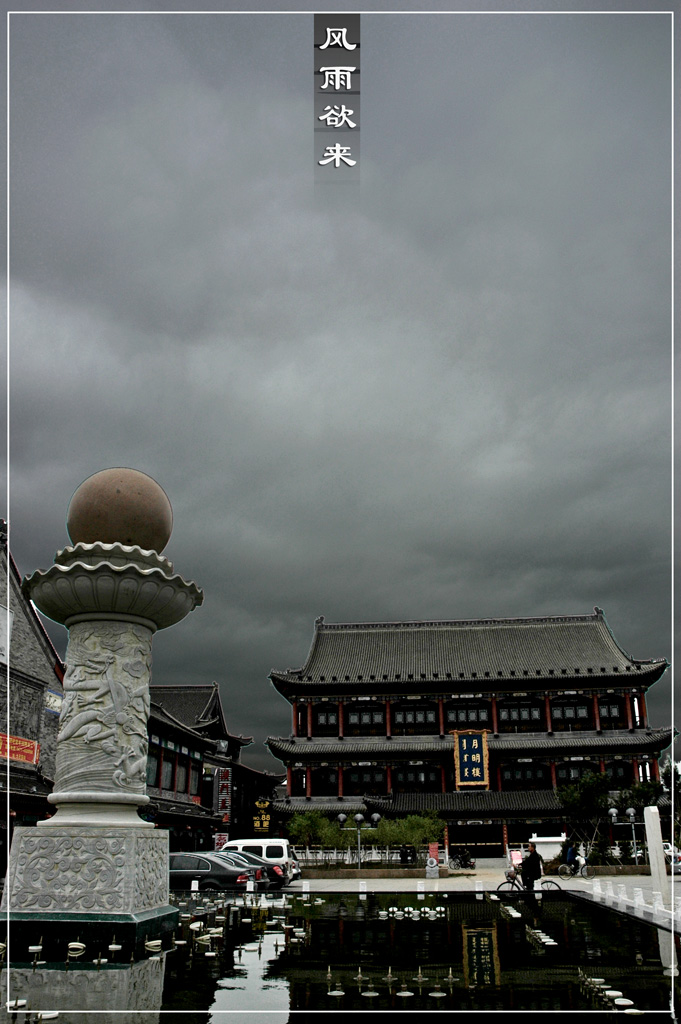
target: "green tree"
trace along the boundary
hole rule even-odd
[[[289,839],[295,844],[303,846],[320,845],[322,835],[325,830],[325,826],[329,824],[328,819],[317,809],[307,812],[294,814],[288,823],[287,830]]]
[[[571,828],[576,837],[585,843],[587,853],[594,863],[603,858],[609,845],[608,832],[604,827],[607,823],[611,800],[609,794],[609,777],[603,773],[586,772],[576,783],[558,788],[558,795]]]
[[[628,808],[633,807],[637,818],[643,818],[643,809],[648,806],[655,806],[664,790],[662,782],[646,781],[633,783],[629,789],[620,791],[615,805],[619,813],[623,814]]]

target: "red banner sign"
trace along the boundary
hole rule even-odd
[[[37,764],[39,759],[40,745],[36,741],[14,736],[8,736],[0,733],[0,756],[4,759],[15,760],[25,762],[32,764]]]

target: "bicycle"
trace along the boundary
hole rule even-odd
[[[497,891],[505,892],[509,894],[514,894],[518,892],[532,892],[537,890],[531,889],[526,889],[518,872],[511,868],[505,872],[506,876],[506,880],[497,887]],[[547,891],[554,890],[560,890],[561,886],[552,879],[546,876],[542,876],[539,880],[541,890]]]
[[[448,861],[448,866],[450,870],[475,869],[475,860],[471,858],[469,851],[465,847],[453,852]]]
[[[578,876],[590,880],[594,878],[596,873],[594,867],[587,862],[580,864],[576,862],[573,864],[561,864],[558,869],[559,877],[563,880],[567,880]]]

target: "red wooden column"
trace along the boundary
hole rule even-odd
[[[595,692],[592,697],[593,709],[595,728],[597,732],[601,731],[600,713],[598,703],[598,696]]]
[[[657,759],[653,758],[652,763],[652,771],[651,773],[653,781],[660,782],[660,776],[659,765]]]
[[[292,767],[287,765],[287,794],[289,797],[292,796]]]
[[[390,700],[385,700],[386,722],[386,736],[391,738],[391,705]]]
[[[599,768],[600,774],[605,774],[606,767],[605,766],[605,762],[604,758],[600,758],[599,761]]]
[[[338,736],[343,738],[343,724],[344,702],[339,700],[337,705],[338,707]]]
[[[312,772],[310,766],[306,770],[306,797],[311,797],[312,793]]]
[[[444,702],[443,697],[438,697],[439,734],[444,735],[445,731],[444,718]],[[444,787],[442,792],[445,792]]]
[[[392,791],[392,766],[387,764],[386,769],[386,778],[387,792],[389,795]]]
[[[551,781],[552,787],[554,790],[557,788],[557,784],[556,765],[555,760],[551,760],[550,763]]]
[[[312,701],[308,701],[307,706],[307,736],[310,737],[312,736]]]
[[[633,773],[633,781],[637,783],[640,781],[639,776],[639,763],[637,758],[632,759]]]
[[[294,737],[298,737],[298,703],[295,699],[292,704],[292,716],[293,714],[292,732]]]
[[[446,793],[446,778],[445,769],[444,765],[441,765],[441,791],[443,794]]]
[[[337,795],[339,798],[343,797],[343,766],[339,764],[337,769],[338,771],[338,786]]]
[[[548,694],[545,694],[545,709],[546,727],[546,731],[550,733],[552,732],[551,711],[550,699]]]
[[[624,693],[627,719],[627,727],[629,731],[633,731],[633,723],[631,703],[631,696],[629,692]]]
[[[497,700],[496,695],[492,695],[491,709],[492,711],[492,726],[494,734],[498,734],[498,717]]]
[[[646,704],[645,695],[642,690],[638,695],[641,723],[641,728],[647,728],[648,724],[647,715],[647,709]]]

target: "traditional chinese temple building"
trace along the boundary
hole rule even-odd
[[[666,659],[635,660],[618,645],[600,608],[588,615],[479,620],[332,624],[317,618],[309,654],[303,668],[270,672],[274,688],[292,704],[292,731],[288,738],[268,738],[268,748],[287,768],[287,793],[275,809],[290,813],[315,807],[330,815],[360,811],[398,816],[434,809],[449,822],[450,839],[497,855],[505,842],[526,841],[531,830],[554,834],[564,826],[557,790],[589,771],[608,774],[614,791],[629,787],[634,781],[659,780],[658,757],[672,743],[672,727],[652,728],[647,718],[646,693],[668,668]]]

